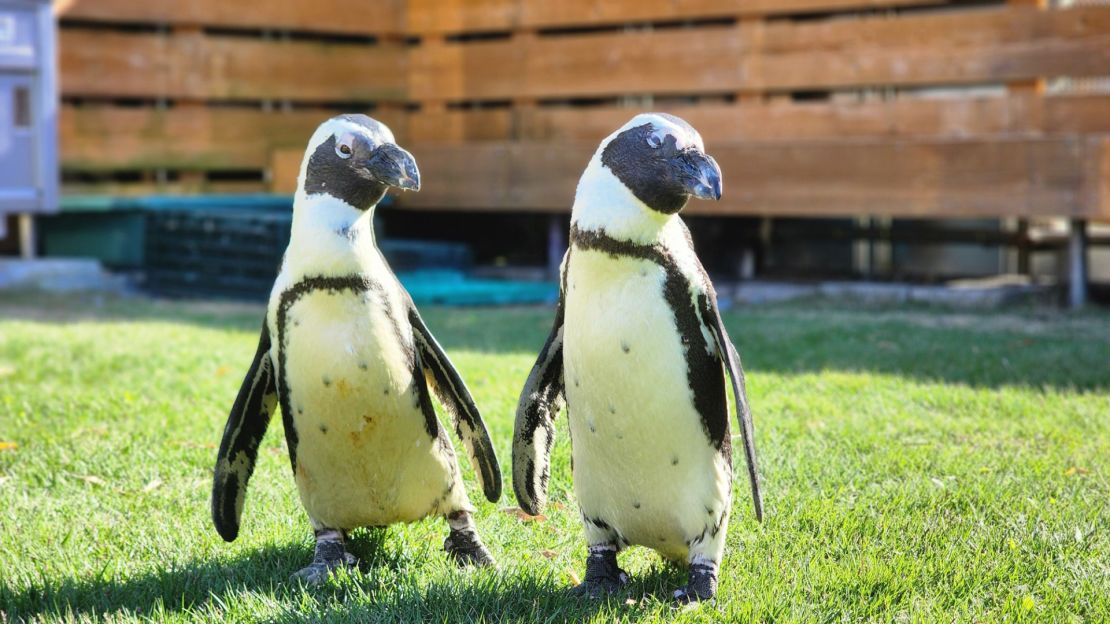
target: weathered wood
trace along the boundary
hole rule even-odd
[[[185,98],[239,100],[284,99],[299,101],[368,101],[405,99],[405,49],[399,45],[366,45],[304,41],[279,41],[223,36],[209,36],[199,32],[166,34],[105,32],[81,29],[63,29],[60,33],[60,62],[62,93],[67,96],[153,98]]]
[[[808,103],[708,104],[666,107],[667,111],[682,117],[703,132],[708,142],[752,140],[756,141],[906,137],[959,138],[991,136],[1110,132],[1110,95],[1058,95],[1041,97],[1033,94],[1016,94],[999,97],[939,98],[904,97],[885,101],[832,101]],[[606,106],[602,107],[544,107],[525,109],[418,111],[409,116],[410,141],[495,141],[513,139],[542,141],[599,140],[646,108]]]
[[[908,217],[959,216],[963,217],[1064,215],[1110,218],[1107,206],[1092,203],[1085,197],[1085,159],[1091,155],[1084,139],[1069,137],[1045,139],[942,141],[773,142],[720,144],[710,149],[725,173],[725,198],[719,203],[691,202],[690,214],[823,216],[867,214]],[[403,207],[439,209],[569,211],[577,181],[596,145],[584,143],[508,142],[469,145],[417,144],[411,147],[422,167],[423,191],[402,197]]]
[[[312,0],[267,0],[263,3],[224,0],[59,0],[54,10],[60,19],[94,22],[187,25],[242,29],[281,29],[359,35],[389,34],[400,32],[403,0]]]
[[[896,17],[765,24],[756,40],[745,40],[733,26],[641,32],[596,34],[455,43],[411,50],[410,96],[416,100],[431,97],[459,100],[590,97],[641,93],[674,94],[802,89],[828,89],[877,85],[919,85],[1017,81],[1048,75],[1100,75],[1110,66],[1110,5],[1046,11],[1021,7]]]
[[[247,108],[176,107],[172,108],[97,106],[77,107],[66,105],[60,108],[59,123],[62,167],[67,169],[91,171],[157,168],[203,170],[267,168],[271,162],[271,151],[291,147],[301,152],[318,124],[336,113],[328,110],[265,111]],[[399,137],[403,137],[405,122],[402,111],[371,111],[371,115],[390,126]]]
[[[196,180],[192,181],[171,181],[160,183],[151,181],[131,182],[63,183],[62,189],[64,194],[73,195],[105,195],[127,197],[167,194],[172,195],[219,194],[258,193],[267,192],[271,189],[267,183],[260,181],[219,181]]]
[[[412,34],[504,31],[522,27],[546,29],[592,27],[641,22],[662,22],[750,16],[804,14],[946,4],[948,0],[747,0],[741,3],[734,0],[607,0],[603,2],[587,0],[410,0],[406,4],[406,29]]]

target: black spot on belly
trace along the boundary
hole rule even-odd
[[[326,434],[328,431],[328,429],[326,425],[320,425],[319,427],[320,431],[322,434]]]
[[[609,407],[609,411],[611,414],[615,414],[616,412],[615,406],[614,406],[610,404]]]
[[[390,393],[390,388],[387,387],[383,389],[383,394],[385,395],[389,395]]]
[[[592,433],[596,433],[596,430],[594,425],[591,421],[591,423],[588,423],[589,428],[591,432]]]
[[[626,354],[630,353],[630,347],[627,343],[622,341],[621,345],[622,351]]]
[[[304,414],[304,410],[303,406],[298,406],[297,408],[297,412],[299,415],[303,415]]]
[[[639,501],[633,503],[633,508],[636,509],[640,509],[641,505]]]
[[[358,365],[360,369],[364,371],[368,370],[368,364],[365,362],[360,362],[359,365]]]
[[[672,457],[671,461],[671,465],[673,466],[677,466],[679,462],[679,461],[678,457]]]
[[[330,387],[330,386],[332,382],[330,377],[326,375],[325,374],[322,378],[322,382],[325,387]]]

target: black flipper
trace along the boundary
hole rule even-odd
[[[277,403],[277,393],[273,363],[270,355],[271,343],[267,324],[264,320],[257,349],[251,366],[244,379],[227,421],[216,461],[211,504],[213,522],[220,536],[227,542],[235,540],[238,534],[247,484],[254,469],[260,445]]]
[[[555,437],[554,420],[564,403],[563,332],[565,306],[566,274],[568,252],[563,261],[562,280],[560,295],[553,326],[521,393],[516,413],[513,448],[513,486],[519,504],[523,510],[532,515],[540,515],[546,503],[550,464],[550,453]]]
[[[763,504],[759,480],[754,438],[754,428],[746,391],[745,379],[739,355],[728,335],[718,308],[715,296],[710,292],[709,296],[703,298],[703,306],[702,315],[712,331],[720,357],[724,363],[730,377],[737,410],[737,417],[739,422],[745,458],[747,465],[756,519],[762,522],[763,512]]]
[[[454,430],[464,445],[477,475],[485,496],[491,503],[499,500],[502,488],[502,479],[498,461],[484,422],[470,393],[457,371],[424,323],[414,306],[409,305],[409,322],[413,328],[415,345],[419,355],[418,359],[424,370],[427,381],[451,418]]]

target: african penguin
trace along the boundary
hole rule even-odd
[[[452,443],[434,413],[428,386],[446,408],[474,466],[486,498],[495,502],[501,495],[501,473],[486,427],[465,384],[427,327],[375,243],[372,220],[375,207],[390,187],[416,191],[421,186],[414,157],[397,145],[389,127],[365,115],[341,115],[322,123],[310,139],[300,170],[289,243],[271,295],[256,354],[232,408],[217,455],[211,513],[218,533],[229,542],[237,537],[246,488],[275,405],[280,404],[293,475],[316,538],[314,561],[293,577],[313,583],[324,581],[334,568],[356,564],[344,546],[348,530],[414,521],[433,515],[446,516],[451,530],[444,549],[460,564],[491,565],[494,559],[478,537]]]
[[[678,214],[691,197],[718,200],[722,191],[720,168],[705,152],[700,134],[682,119],[666,114],[641,114],[602,141],[579,182],[573,207],[568,250],[561,266],[561,291],[554,325],[523,390],[517,407],[513,453],[513,486],[523,510],[537,515],[545,505],[555,415],[565,401],[572,446],[572,473],[588,545],[587,573],[576,593],[593,596],[615,591],[629,579],[617,564],[617,552],[631,544],[643,545],[690,566],[689,583],[673,595],[682,603],[710,598],[715,593],[731,504],[732,456],[725,374],[731,376],[757,519],[763,518],[751,421],[740,360],[719,315],[715,292],[693,248],[689,233]]]

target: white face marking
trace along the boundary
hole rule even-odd
[[[336,137],[337,153],[342,157],[347,157],[339,151],[342,144],[350,145],[356,135],[360,136],[375,148],[384,143],[396,143],[395,137],[389,127],[374,119],[375,128],[371,128],[349,121],[340,117],[334,117],[322,123],[315,131],[309,141],[303,157],[298,177],[298,189],[303,188],[309,159],[319,146],[332,137]]]
[[[375,147],[385,142],[395,143],[394,135],[388,127],[384,124],[377,122],[376,131],[356,123],[338,117],[327,120],[319,126],[310,139],[306,151],[306,156],[314,152],[318,146],[333,136],[339,141],[346,135],[360,135]]]
[[[696,130],[683,126],[657,113],[644,113],[636,116],[604,140],[600,148],[603,149],[609,142],[623,131],[650,123],[654,130],[649,140],[649,144],[653,147],[661,146],[665,141],[667,135],[674,136],[678,149],[686,149],[692,147],[704,152],[704,144],[701,136]],[[651,142],[656,140],[657,144]]]

